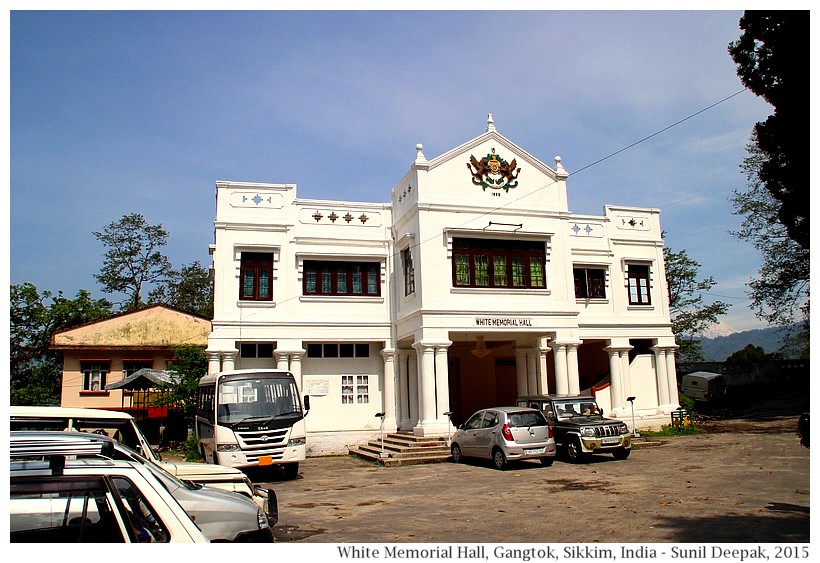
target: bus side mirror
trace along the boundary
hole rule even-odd
[[[310,410],[310,397],[309,395],[305,395],[303,399],[304,408],[306,412]]]

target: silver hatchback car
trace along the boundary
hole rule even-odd
[[[484,458],[492,460],[495,467],[500,470],[504,469],[510,461],[530,459],[539,459],[545,467],[552,465],[556,455],[556,446],[552,429],[543,414],[536,409],[517,407],[494,407],[480,410],[471,416],[464,424],[460,425],[451,440],[451,453],[453,462],[459,463],[466,457]]]

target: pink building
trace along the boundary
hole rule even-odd
[[[173,356],[175,347],[181,345],[196,345],[205,348],[211,328],[210,320],[168,307],[159,305],[56,332],[51,339],[51,349],[63,351],[61,406],[118,410],[132,413],[149,435],[158,431],[161,420],[168,416],[167,409],[149,407],[147,390],[114,389],[107,391],[106,386],[118,382],[144,368],[151,370],[165,370]]]

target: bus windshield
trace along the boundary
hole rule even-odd
[[[270,420],[294,417],[301,418],[303,414],[298,390],[292,379],[280,377],[266,377],[255,376],[247,378],[226,380],[219,383],[217,402],[217,424],[233,424],[251,419],[265,419]]]

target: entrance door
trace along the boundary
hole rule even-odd
[[[517,387],[516,363],[515,358],[498,358],[496,361],[495,371],[496,387],[496,406],[514,406],[518,396]]]

